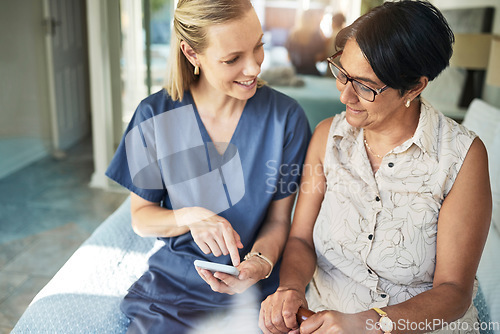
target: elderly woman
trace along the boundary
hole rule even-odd
[[[279,288],[261,304],[260,325],[265,334],[298,331],[296,315],[300,306],[317,312],[301,324],[299,333],[420,333],[438,330],[447,333],[478,333],[477,313],[472,302],[476,289],[475,275],[487,234],[491,213],[491,199],[485,146],[475,134],[437,111],[420,94],[431,81],[449,64],[454,36],[441,13],[430,3],[422,1],[385,2],[341,31],[336,42],[340,51],[328,59],[346,108],[345,112],[322,122],[316,129],[309,147],[290,236],[284,251]]]
[[[207,332],[204,320],[209,318],[228,327],[231,322],[231,315],[223,316],[227,310],[236,308],[248,310],[249,322],[257,330],[259,303],[277,288],[279,269],[273,270],[282,252],[289,231],[291,211],[310,135],[309,125],[302,109],[294,100],[260,83],[257,77],[264,57],[262,28],[250,0],[179,0],[175,11],[168,77],[165,89],[148,97],[140,103],[107,172],[108,176],[131,191],[132,226],[138,235],[158,237],[156,252],[149,258],[149,268],[129,290],[121,305],[122,310],[131,320],[129,333],[184,333],[190,331]],[[199,259],[237,266],[238,276],[196,268],[193,263]],[[257,303],[236,297],[253,285],[257,286]]]

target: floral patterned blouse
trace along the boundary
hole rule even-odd
[[[317,257],[317,268],[307,293],[308,306],[313,310],[332,309],[349,313],[359,312],[375,307],[381,307],[400,303],[431,288],[435,269],[437,228],[439,211],[443,201],[451,189],[468,151],[476,135],[459,124],[438,112],[425,100],[421,98],[421,109],[418,126],[413,137],[385,155],[377,172],[373,174],[363,142],[363,130],[349,125],[345,119],[345,113],[335,116],[331,125],[324,162],[327,189],[315,225],[313,234]],[[471,330],[477,319],[477,312],[472,304],[464,318],[456,321],[469,323]]]

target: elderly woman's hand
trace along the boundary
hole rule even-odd
[[[347,334],[355,332],[358,333],[358,331],[355,331],[352,320],[353,315],[350,315],[335,311],[322,311],[313,315],[306,320],[300,327],[300,333],[303,334],[315,333],[320,334],[320,333],[337,334]],[[365,332],[364,330],[359,332]]]
[[[289,333],[290,331],[297,330],[299,326],[296,317],[299,307],[307,308],[307,302],[305,298],[305,294],[303,290],[289,287],[279,287],[275,293],[269,296],[262,302],[259,319],[259,326],[264,334],[273,333]]]
[[[300,325],[300,334],[307,334],[313,333],[318,334],[338,334],[361,333],[377,334],[381,333],[378,326],[374,325],[376,323],[377,319],[376,313],[372,311],[367,311],[359,313],[349,314],[331,310],[325,310],[312,315]],[[367,320],[372,319],[371,323]]]

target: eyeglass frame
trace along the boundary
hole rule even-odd
[[[343,85],[347,85],[348,82],[355,82],[368,89],[373,92],[373,99],[371,100],[365,98],[360,95],[353,84],[352,86],[357,96],[358,96],[364,100],[370,102],[374,102],[377,95],[380,95],[384,91],[390,87],[388,85],[382,86],[384,87],[378,89],[370,87],[356,79],[347,74],[344,70],[335,64],[333,60],[343,54],[343,49],[333,55],[327,58],[327,63],[328,61],[330,70],[335,78],[340,81]],[[335,74],[331,66],[335,66],[347,79],[344,84]]]

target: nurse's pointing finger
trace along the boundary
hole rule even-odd
[[[229,225],[223,229],[223,235],[225,242],[227,248],[232,261],[233,266],[238,266],[240,263],[240,258],[238,249],[241,244],[240,238],[237,232],[233,230],[233,228]]]

